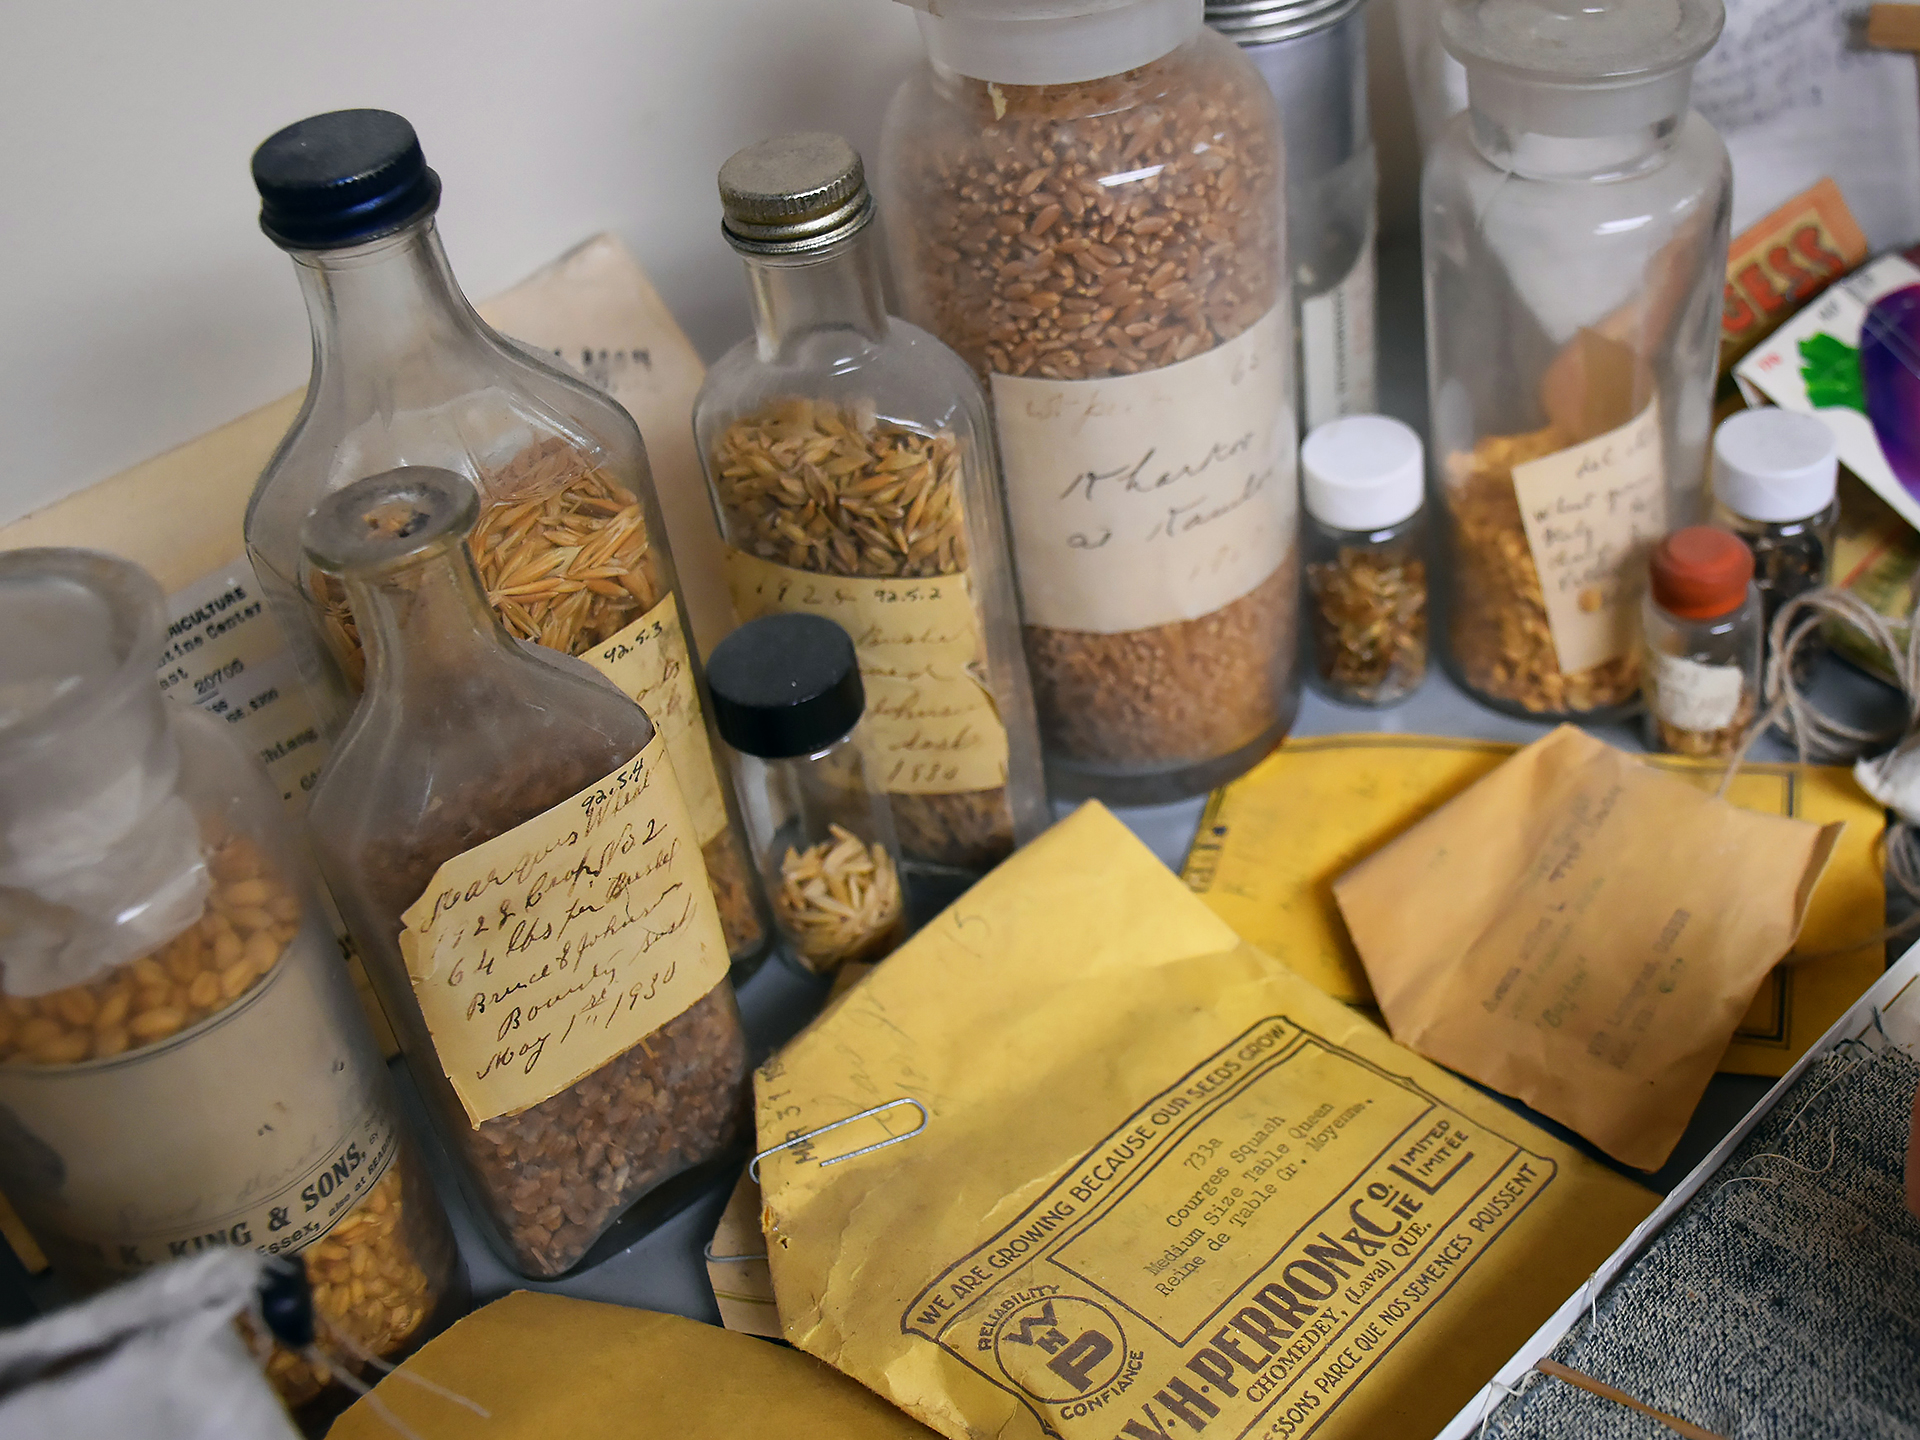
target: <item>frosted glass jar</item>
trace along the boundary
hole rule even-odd
[[[1453,121],[1426,163],[1422,193],[1434,510],[1445,522],[1443,631],[1456,676],[1482,701],[1519,715],[1593,717],[1626,713],[1640,685],[1636,619],[1649,547],[1662,535],[1700,517],[1729,223],[1730,167],[1720,136],[1687,106],[1692,65],[1720,32],[1720,0],[1613,0],[1566,14],[1543,0],[1447,0],[1440,20],[1446,45],[1467,67],[1471,109]]]

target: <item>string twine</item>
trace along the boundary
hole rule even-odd
[[[1761,691],[1766,708],[1745,735],[1722,776],[1716,795],[1724,797],[1757,739],[1777,727],[1802,763],[1850,763],[1890,743],[1893,750],[1878,762],[1879,766],[1920,746],[1920,609],[1908,617],[1905,642],[1896,635],[1894,623],[1851,593],[1831,586],[1805,592],[1786,601],[1773,618],[1768,637],[1769,655]],[[1814,641],[1829,618],[1847,625],[1884,658],[1904,701],[1905,720],[1880,727],[1860,727],[1822,709],[1794,679],[1795,659]],[[1884,835],[1886,879],[1917,907],[1909,918],[1841,948],[1797,957],[1811,960],[1883,944],[1920,926],[1920,831],[1897,810]]]

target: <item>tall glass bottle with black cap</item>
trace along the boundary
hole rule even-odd
[[[739,620],[795,610],[829,617],[853,635],[867,687],[866,764],[873,787],[887,795],[908,863],[969,874],[989,867],[1045,827],[1048,819],[1033,702],[1022,656],[1000,481],[981,389],[964,362],[928,333],[885,313],[872,224],[874,209],[859,155],[838,135],[801,132],[752,145],[727,160],[719,175],[725,240],[745,259],[755,332],[713,365],[693,411],[697,439],[727,553],[729,587]]]
[[[303,562],[299,528],[324,496],[356,480],[401,464],[439,466],[467,477],[480,491],[481,511],[470,542],[489,601],[512,634],[584,659],[641,703],[662,733],[691,812],[736,966],[752,962],[765,949],[765,917],[703,713],[698,664],[687,641],[684,608],[640,433],[620,404],[490,328],[473,310],[452,276],[434,221],[441,188],[408,121],[383,110],[349,110],[310,117],[271,136],[252,157],[264,233],[292,256],[313,325],[314,367],[304,406],[257,484],[246,517],[246,542],[255,570],[293,645],[326,733],[337,737],[361,688],[365,662],[358,629],[341,585]]]
[[[887,794],[871,785],[862,719],[866,703],[854,641],[840,625],[814,614],[786,613],[750,620],[715,647],[708,670],[717,725],[736,755],[735,770],[761,870],[783,938],[805,966],[826,973],[850,962],[876,962],[906,938],[906,918],[895,833]]]

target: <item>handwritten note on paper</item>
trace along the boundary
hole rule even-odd
[[[632,624],[581,657],[640,704],[666,743],[667,751],[693,823],[693,834],[703,846],[726,828],[727,818],[721,787],[696,687],[685,634],[674,597],[670,595]]]
[[[303,813],[307,794],[328,754],[296,667],[247,560],[240,557],[167,599],[167,628],[156,670],[161,691],[222,717],[266,767],[283,800],[295,814]]]
[[[1733,223],[1736,233],[1823,177],[1832,177],[1875,251],[1911,241],[1920,231],[1920,125],[1915,118],[1920,95],[1912,56],[1862,49],[1852,30],[1864,6],[1856,0],[1727,0],[1723,36],[1693,72],[1692,104],[1724,138],[1734,163]]]
[[[835,621],[853,637],[866,693],[864,752],[870,783],[894,794],[945,794],[997,788],[1006,783],[1008,738],[985,680],[985,654],[969,576],[965,573],[906,580],[825,576],[783,566],[734,550],[727,553],[727,575],[735,610],[741,622],[774,613],[811,613]]]
[[[400,947],[441,1064],[474,1125],[532,1107],[587,1076],[705,996],[728,973],[728,953],[684,802],[673,779],[664,740],[657,735],[636,757],[566,802],[443,864],[419,899],[403,914]]]
[[[1539,575],[1559,666],[1569,674],[1626,654],[1635,637],[1634,597],[1646,548],[1666,530],[1666,485],[1657,401],[1625,425],[1592,440],[1514,467],[1513,480],[1530,548]]]
[[[1205,616],[1247,594],[1272,574],[1294,542],[1296,495],[1290,335],[1279,307],[1241,335],[1205,353],[1156,370],[1094,381],[992,376],[992,390],[1025,620],[1049,628],[1111,633],[1150,628]]]

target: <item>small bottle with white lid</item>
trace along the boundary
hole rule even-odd
[[[1716,526],[1692,526],[1669,534],[1654,550],[1650,564],[1650,584],[1643,602],[1642,634],[1647,745],[1653,749],[1686,756],[1717,757],[1733,754],[1756,715],[1761,676],[1761,604],[1754,582],[1754,557],[1737,535]]]
[[[1712,481],[1713,491],[1712,520],[1740,537],[1754,556],[1755,585],[1761,600],[1763,633],[1770,637],[1774,616],[1789,599],[1828,582],[1839,511],[1836,489],[1838,457],[1834,435],[1826,423],[1815,416],[1771,407],[1738,412],[1719,425],[1713,441]],[[1809,669],[1819,648],[1802,644],[1798,653],[1806,662],[1795,670]]]
[[[1404,698],[1421,684],[1427,665],[1427,577],[1424,553],[1423,448],[1417,433],[1400,421],[1381,415],[1352,415],[1327,422],[1310,431],[1301,449],[1306,523],[1306,564],[1316,682],[1327,697],[1349,704],[1386,705]]]

